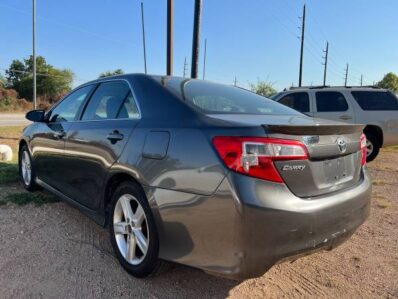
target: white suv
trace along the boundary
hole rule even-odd
[[[320,87],[310,87],[294,88],[278,93],[272,99],[308,115],[314,117],[346,122],[361,124],[366,124],[364,131],[367,138],[367,160],[371,161],[378,155],[379,148],[398,144],[398,97],[388,90],[371,87],[334,87],[322,86]]]

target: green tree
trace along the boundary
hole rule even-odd
[[[100,78],[102,78],[110,76],[119,75],[124,74],[124,71],[121,69],[117,69],[113,71],[106,71],[100,74],[99,77]]]
[[[47,63],[44,57],[40,56],[36,57],[37,81],[37,96],[47,101],[52,101],[56,99],[61,95],[67,92],[71,89],[73,80],[73,74],[70,70],[64,69],[58,69]],[[6,70],[7,82],[10,88],[15,89],[22,98],[25,98],[31,101],[33,97],[33,58],[31,55],[29,58],[22,61],[18,60],[13,60],[8,70]]]
[[[14,87],[18,85],[22,79],[25,74],[26,70],[24,63],[18,60],[13,60],[9,68],[5,73],[6,73],[7,79],[9,85]]]
[[[377,85],[378,87],[388,89],[396,93],[398,93],[398,76],[395,74],[391,72],[389,72],[384,76],[382,80],[377,83]]]
[[[250,88],[252,92],[256,92],[255,93],[268,98],[276,94],[277,92],[274,88],[272,83],[258,79],[256,84],[250,83]]]

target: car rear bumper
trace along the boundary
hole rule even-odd
[[[369,215],[371,192],[371,182],[365,171],[359,183],[349,188],[328,195],[305,199],[297,197],[283,184],[273,183],[230,172],[213,195],[206,196],[156,188],[147,188],[146,192],[158,225],[160,238],[160,257],[169,260],[199,268],[211,273],[234,279],[245,279],[262,275],[276,263],[322,249],[329,249],[337,246],[353,234]]]
[[[240,266],[235,273],[231,273],[230,277],[239,279],[243,279],[262,275],[274,264],[287,259],[293,259],[299,256],[308,254],[321,249],[330,249],[336,247],[352,235],[355,231],[367,218],[370,210],[371,182],[365,171],[362,178],[356,186],[328,195],[305,199],[295,197],[283,184],[274,184],[263,181],[255,180],[240,176],[233,179],[234,173],[230,178],[236,187],[237,194],[243,203],[243,212],[238,241],[242,257]]]

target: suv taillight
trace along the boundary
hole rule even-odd
[[[213,138],[213,144],[224,163],[228,168],[239,173],[250,176],[274,182],[283,183],[282,179],[274,165],[274,161],[279,160],[301,160],[308,159],[308,153],[304,144],[298,141],[272,138],[252,137],[229,137],[222,136]]]
[[[366,163],[367,154],[366,137],[363,133],[360,138],[360,148],[362,156],[361,157],[361,164],[363,167]]]

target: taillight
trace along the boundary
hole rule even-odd
[[[366,137],[363,133],[360,138],[360,148],[362,156],[361,157],[361,164],[363,167],[366,163],[367,154]]]
[[[283,183],[282,179],[274,165],[274,161],[279,160],[299,160],[308,159],[308,155],[307,150],[304,144],[298,141],[272,138],[252,137],[229,137],[221,136],[213,138],[213,143],[220,157],[228,168],[239,173],[258,178],[279,183]]]

